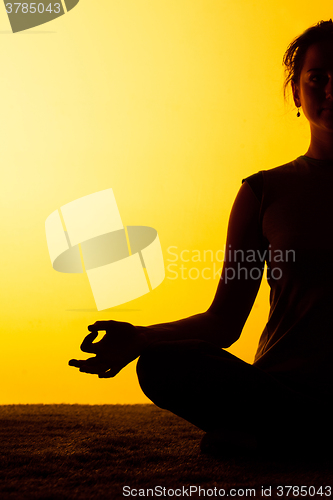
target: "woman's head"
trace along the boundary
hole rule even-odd
[[[286,87],[290,83],[295,104],[298,108],[302,107],[303,113],[309,122],[311,133],[311,144],[309,150],[313,155],[313,144],[317,144],[317,150],[316,154],[322,154],[323,148],[330,151],[329,155],[333,156],[333,35],[333,21],[320,22],[307,30],[290,44],[283,58],[287,74],[284,88],[286,94]],[[318,144],[320,144],[321,153],[318,153]]]
[[[283,63],[285,67],[284,96],[286,96],[286,92],[289,84],[299,86],[301,73],[309,47],[319,42],[332,41],[333,43],[333,23],[331,18],[329,21],[321,21],[307,30],[291,42],[286,51],[283,58]]]

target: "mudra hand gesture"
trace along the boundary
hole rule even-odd
[[[88,327],[91,333],[86,336],[80,347],[83,352],[96,355],[85,360],[70,359],[69,365],[76,367],[82,372],[93,374],[97,374],[99,378],[108,378],[113,377],[124,367],[140,355],[144,342],[143,328],[134,326],[129,323],[110,320],[108,321],[98,321]],[[99,331],[104,331],[106,332],[103,338],[99,341],[94,343]]]

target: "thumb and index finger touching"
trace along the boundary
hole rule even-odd
[[[80,347],[81,350],[86,353],[97,354],[96,350],[96,346],[93,342],[96,338],[98,335],[98,330],[93,330],[95,331],[90,332],[84,339]],[[88,362],[86,361],[88,360],[83,360],[71,359],[68,364],[71,366],[74,366],[79,368]],[[93,358],[88,358],[91,359]]]
[[[95,347],[96,347],[93,343],[93,341],[97,338],[98,334],[98,330],[94,330],[85,337],[80,347],[80,348],[83,352],[90,353],[95,353]]]
[[[108,330],[106,329],[110,327],[110,321],[97,321],[93,324],[88,326],[88,329],[90,332],[85,338],[82,343],[80,347],[80,349],[84,352],[91,353],[95,353],[96,355],[96,344],[93,343],[96,338],[97,338],[98,334],[99,331]]]
[[[93,324],[88,326],[88,329],[90,332],[84,339],[80,347],[80,349],[84,352],[93,354],[97,354],[98,348],[97,346],[98,342],[94,343],[94,341],[97,337],[100,330],[107,330],[110,326],[110,321],[97,321]],[[75,366],[80,367],[82,363],[82,360],[71,359],[69,362],[69,366]]]

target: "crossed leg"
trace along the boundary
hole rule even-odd
[[[137,372],[140,385],[145,395],[158,406],[168,410],[190,422],[208,433],[216,433],[220,432],[232,435],[253,436],[262,448],[280,447],[294,441],[294,446],[299,446],[307,423],[313,427],[313,416],[307,412],[313,407],[312,401],[284,385],[270,375],[254,366],[243,361],[226,351],[206,342],[197,340],[160,342],[151,345],[140,357],[137,364]]]

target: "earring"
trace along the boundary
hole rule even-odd
[[[300,117],[300,112],[298,107],[297,117]]]

